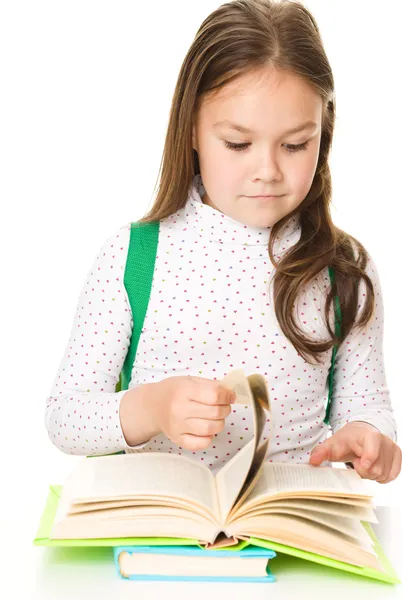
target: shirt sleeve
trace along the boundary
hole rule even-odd
[[[373,284],[375,297],[374,302],[374,313],[369,323],[362,329],[354,328],[340,346],[336,355],[332,406],[329,420],[333,434],[350,421],[363,421],[369,423],[395,442],[397,441],[397,429],[390,398],[384,365],[383,344],[384,314],[382,292],[378,272],[372,256],[368,255],[368,261],[366,267],[366,272]],[[359,283],[357,318],[363,310],[366,294],[366,283],[361,279]]]
[[[46,402],[45,423],[49,437],[56,447],[67,454],[88,455],[102,455],[123,451],[129,448],[143,448],[148,442],[131,447],[127,445],[121,426],[119,412],[121,399],[128,390],[115,391],[130,343],[133,324],[131,308],[124,285],[124,273],[130,237],[130,223],[121,228],[104,243],[87,275],[79,297],[68,343]]]

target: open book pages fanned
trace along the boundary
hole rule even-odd
[[[269,396],[265,380],[261,375],[246,376],[240,369],[226,375],[222,383],[236,392],[236,401],[251,405],[253,412],[254,438],[214,476],[207,466],[181,455],[154,453],[123,454],[83,458],[65,481],[50,535],[50,539],[69,539],[147,537],[171,537],[196,539],[205,549],[215,549],[236,544],[251,537],[280,543],[358,566],[382,571],[383,567],[374,549],[374,542],[363,523],[377,523],[371,495],[367,493],[366,484],[354,470],[328,467],[316,467],[306,464],[277,463],[266,460],[269,441],[261,439],[265,424],[269,419],[271,435],[274,427],[269,407]]]

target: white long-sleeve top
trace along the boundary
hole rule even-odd
[[[271,282],[274,271],[267,249],[271,228],[254,228],[238,222],[202,202],[204,191],[201,176],[196,175],[185,207],[161,221],[154,275],[149,303],[132,370],[130,388],[176,375],[192,375],[220,380],[231,370],[241,368],[246,374],[259,373],[265,377],[269,391],[274,427],[267,460],[307,463],[313,446],[327,438],[328,427],[324,422],[328,393],[326,383],[331,361],[331,349],[323,354],[324,364],[310,365],[298,353],[281,331],[275,315]],[[192,452],[178,446],[161,433],[145,443],[130,449],[123,435],[119,415],[120,400],[127,391],[114,392],[129,347],[133,325],[131,309],[124,283],[124,273],[130,237],[130,222],[121,227],[104,243],[88,273],[81,291],[69,339],[46,403],[45,423],[51,440],[63,452],[72,454],[99,455],[122,451],[179,453],[203,461],[215,472],[247,443],[253,435],[251,406],[233,405],[225,426],[205,451]],[[338,349],[330,424],[333,433],[351,420],[367,421],[396,442],[396,427],[387,386],[383,358],[383,304],[379,279],[373,260],[370,255],[367,270],[375,289],[375,313],[369,325],[362,331],[354,330]],[[325,297],[330,286],[329,273],[325,268],[303,293],[296,307],[296,319],[305,332],[321,339],[329,339],[323,318]],[[298,215],[294,217],[275,246],[275,257],[279,257],[300,238],[301,229]],[[359,288],[359,314],[364,304],[365,286],[362,282]],[[265,438],[271,426],[267,421]]]

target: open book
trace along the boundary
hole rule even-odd
[[[214,476],[208,467],[182,455],[154,453],[123,454],[83,458],[65,481],[48,539],[125,538],[129,537],[188,538],[195,540],[205,549],[216,549],[257,538],[271,542],[267,547],[275,549],[281,544],[357,566],[384,572],[368,523],[378,523],[373,510],[372,496],[367,494],[365,483],[354,470],[328,467],[316,467],[306,464],[277,463],[266,461],[269,439],[262,441],[263,428],[269,415],[272,434],[272,417],[269,413],[269,396],[264,378],[260,375],[245,376],[241,369],[228,374],[221,382],[236,392],[236,401],[252,406],[255,433],[253,439]]]

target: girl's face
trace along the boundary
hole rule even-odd
[[[265,69],[261,71],[248,74],[229,84],[212,97],[204,98],[196,117],[193,129],[193,147],[198,153],[202,181],[206,192],[202,199],[204,203],[247,225],[259,227],[269,227],[291,212],[303,201],[311,186],[316,168],[319,153],[323,104],[321,97],[299,77],[288,73]],[[295,128],[305,125],[307,121],[313,122],[298,132],[290,132]],[[247,128],[248,132],[231,126],[229,122]],[[277,196],[265,199],[252,196],[270,195]]]

